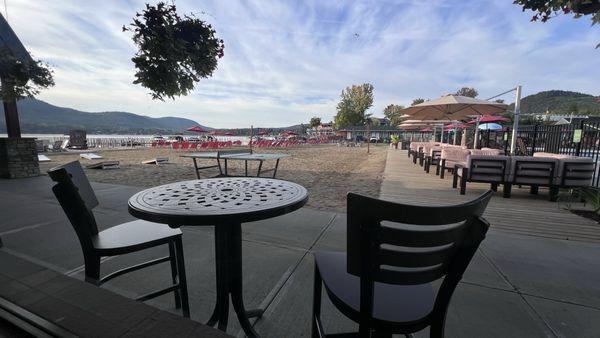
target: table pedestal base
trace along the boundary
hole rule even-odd
[[[216,274],[217,294],[217,299],[214,311],[206,325],[213,326],[218,325],[219,330],[226,331],[229,312],[229,300],[231,295],[231,301],[236,313],[241,326],[248,337],[258,337],[249,320],[249,318],[262,316],[264,310],[256,309],[247,311],[244,306],[243,299],[242,274],[242,248],[241,227],[240,223],[217,224],[215,227]]]

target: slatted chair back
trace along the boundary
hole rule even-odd
[[[408,205],[384,201],[351,193],[347,197],[347,272],[360,277],[361,293],[361,316],[366,313],[369,319],[372,314],[374,282],[401,285],[412,285],[429,283],[444,277],[444,281],[439,289],[434,310],[438,315],[445,313],[452,294],[488,229],[489,225],[481,216],[494,192],[490,190],[474,200],[460,205],[435,207]]]
[[[504,182],[509,180],[511,157],[502,155],[469,155],[467,159],[468,177],[468,181],[491,182]]]
[[[99,204],[96,196],[78,160],[63,165],[52,168],[48,172],[51,179],[57,183],[52,189],[56,197],[74,229],[77,235],[85,255],[88,252],[93,248],[92,242],[92,237],[98,233],[97,225],[92,210],[95,207]]]

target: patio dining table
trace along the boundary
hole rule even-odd
[[[241,326],[248,337],[258,337],[248,318],[262,316],[263,309],[246,310],[243,301],[242,278],[242,243],[241,224],[275,217],[294,211],[305,205],[308,199],[307,190],[300,185],[291,182],[269,178],[239,177],[223,177],[218,178],[184,181],[160,186],[144,190],[132,196],[128,202],[130,214],[138,218],[153,222],[166,224],[173,228],[184,226],[215,226],[215,249],[217,298],[214,310],[207,324],[211,326],[218,325],[219,330],[226,331],[228,319],[230,298]]]

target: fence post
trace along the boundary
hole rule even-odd
[[[581,120],[580,122],[581,136],[580,142],[577,143],[576,150],[576,156],[580,156],[581,148],[582,142],[583,144],[584,134],[583,130],[584,126],[584,120]]]
[[[538,124],[535,124],[534,127],[534,131],[532,143],[532,151],[531,156],[533,156],[535,152],[537,140]]]

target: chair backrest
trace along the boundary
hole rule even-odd
[[[361,313],[372,315],[373,294],[374,282],[402,285],[412,285],[429,283],[444,277],[444,281],[438,290],[438,294],[434,311],[445,312],[452,294],[488,229],[490,225],[481,217],[493,193],[491,189],[474,200],[460,205],[435,207],[407,205],[380,200],[350,193],[347,199],[347,272],[360,277],[361,293],[360,297]]]
[[[515,184],[522,184],[546,186],[552,185],[555,179],[557,172],[557,165],[558,161],[556,158],[546,157],[520,156],[513,156],[511,159],[511,165],[509,181]]]
[[[502,155],[495,156],[485,155],[469,155],[467,159],[467,166],[469,170],[468,174],[468,178],[470,181],[489,182],[505,182],[510,180],[509,174],[510,172],[511,157]]]
[[[469,156],[469,152],[468,150],[456,147],[446,147],[448,148],[443,148],[441,154],[441,158],[444,159],[455,162],[467,162],[468,154]]]
[[[90,184],[79,162],[75,161],[63,165],[52,168],[48,172],[51,179],[57,183],[52,189],[56,197],[73,227],[85,252],[92,247],[91,238],[98,233],[96,222],[93,214],[92,209],[98,205],[98,201]]]
[[[479,155],[492,156],[496,156],[501,154],[501,150],[497,149],[489,148],[483,148],[481,149],[471,149],[469,150],[472,155]]]
[[[567,187],[587,187],[591,185],[596,169],[594,160],[591,158],[577,157],[572,157],[568,158],[557,158],[557,167],[558,165],[555,181],[556,185]]]
[[[460,205],[434,207],[409,205],[380,200],[351,193],[348,194],[347,207],[347,230],[348,272],[361,277],[367,275],[374,281],[392,284],[419,284],[428,283],[446,275],[454,260],[458,251],[465,250],[474,251],[485,236],[488,226],[481,217],[493,193],[491,189],[474,200]],[[459,266],[466,268],[468,260]],[[462,274],[461,270],[454,273]]]

